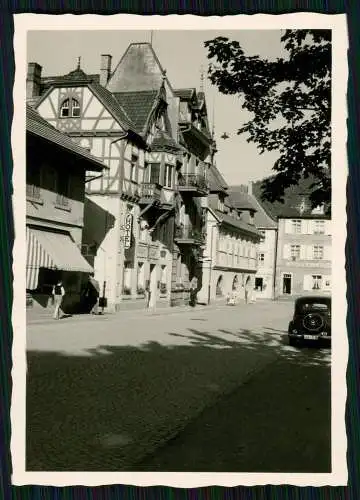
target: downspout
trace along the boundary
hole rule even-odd
[[[278,235],[279,229],[277,224],[275,240],[274,264],[274,268],[273,281],[273,300],[276,300],[276,288],[277,268],[277,263],[278,243]]]
[[[210,305],[211,297],[211,283],[212,271],[213,265],[212,267],[213,249],[214,229],[214,228],[216,224],[211,226],[211,238],[210,253],[210,257],[209,276],[208,295],[208,305]]]

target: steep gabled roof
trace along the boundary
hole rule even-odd
[[[226,192],[228,188],[228,185],[223,177],[215,165],[211,165],[208,172],[208,177],[210,192]]]
[[[98,159],[93,156],[84,148],[75,143],[69,136],[61,132],[51,125],[44,119],[31,106],[27,105],[26,108],[26,131],[31,134],[41,138],[62,148],[78,156],[82,159],[90,163],[88,170],[101,171],[108,168]]]
[[[214,211],[218,217],[221,221],[221,222],[225,224],[241,230],[253,235],[257,236],[261,236],[261,234],[256,228],[254,225],[247,224],[247,223],[228,214],[226,214],[218,210],[214,210]]]
[[[114,98],[125,111],[132,120],[135,126],[136,131],[141,135],[146,134],[146,128],[150,114],[156,105],[157,99],[159,93],[158,90],[146,90],[142,91],[137,91],[114,93]]]
[[[47,92],[54,86],[59,87],[57,86],[73,84],[75,85],[80,83],[86,86],[91,90],[104,106],[118,122],[125,131],[131,130],[136,133],[136,125],[135,125],[126,111],[116,99],[108,90],[98,83],[98,79],[86,74],[82,69],[78,67],[66,75],[55,77],[47,77],[46,79],[42,78],[43,86],[42,96],[35,104],[35,108],[41,103]],[[46,87],[44,84],[46,81]]]
[[[137,127],[136,125],[127,112],[118,100],[105,88],[96,82],[92,82],[89,87],[99,99],[108,110],[117,120],[120,124],[125,130],[132,130],[133,132],[137,132]]]
[[[255,196],[245,191],[245,187],[241,185],[239,186],[231,186],[229,189],[229,197],[232,201],[234,206],[239,209],[248,209],[250,208],[255,211],[254,218],[254,222],[256,227],[260,229],[277,229],[277,224],[266,212]]]
[[[329,219],[329,216],[320,214],[313,215],[309,195],[311,186],[314,182],[314,178],[310,177],[306,179],[302,178],[297,185],[292,186],[286,189],[284,195],[284,203],[278,201],[274,202],[270,202],[262,199],[262,187],[264,180],[255,182],[253,184],[253,193],[259,203],[270,217],[275,219],[280,218],[290,218],[294,217],[299,218],[324,218]]]

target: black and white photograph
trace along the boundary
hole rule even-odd
[[[15,22],[17,69],[14,91],[19,90],[14,126],[21,145],[14,154],[14,177],[22,187],[13,191],[16,225],[18,316],[13,311],[15,351],[20,353],[13,370],[14,389],[23,395],[13,399],[12,415],[24,414],[12,441],[13,466],[20,483],[71,484],[71,473],[86,477],[81,484],[111,484],[105,473],[117,473],[118,482],[140,484],[136,478],[147,477],[147,484],[178,484],[175,473],[195,473],[206,482],[189,484],[214,484],[214,472],[234,479],[229,484],[346,484],[345,385],[346,355],[345,211],[346,159],[346,30],[343,16],[298,16],[254,16],[229,23],[225,20],[170,24],[171,18],[128,23],[94,16],[18,16]]]

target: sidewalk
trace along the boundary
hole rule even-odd
[[[117,312],[108,312],[95,316],[88,314],[64,315],[67,320],[85,321],[91,318],[95,320],[118,317],[138,317],[139,315],[144,316],[165,316],[177,313],[184,313],[192,311],[208,309],[212,309],[225,306],[225,303],[220,303],[218,302],[210,305],[201,305],[199,304],[194,307],[187,306],[165,307],[155,309],[135,309],[121,310]],[[26,324],[53,323],[54,321],[52,317],[53,311],[52,309],[45,310],[28,308],[26,311]]]

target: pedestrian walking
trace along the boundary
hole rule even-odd
[[[55,309],[54,307],[54,312],[53,319],[58,320],[60,319],[60,310],[63,312],[61,308],[63,300],[63,298],[65,295],[65,290],[63,286],[61,279],[57,284],[53,286],[52,292],[54,303]]]
[[[196,277],[193,277],[193,278],[190,285],[190,297],[189,304],[191,307],[195,307],[196,303],[197,291],[197,285],[198,281]]]
[[[245,300],[246,304],[249,303],[249,302],[251,298],[251,283],[250,276],[248,276],[246,280],[245,287]]]

